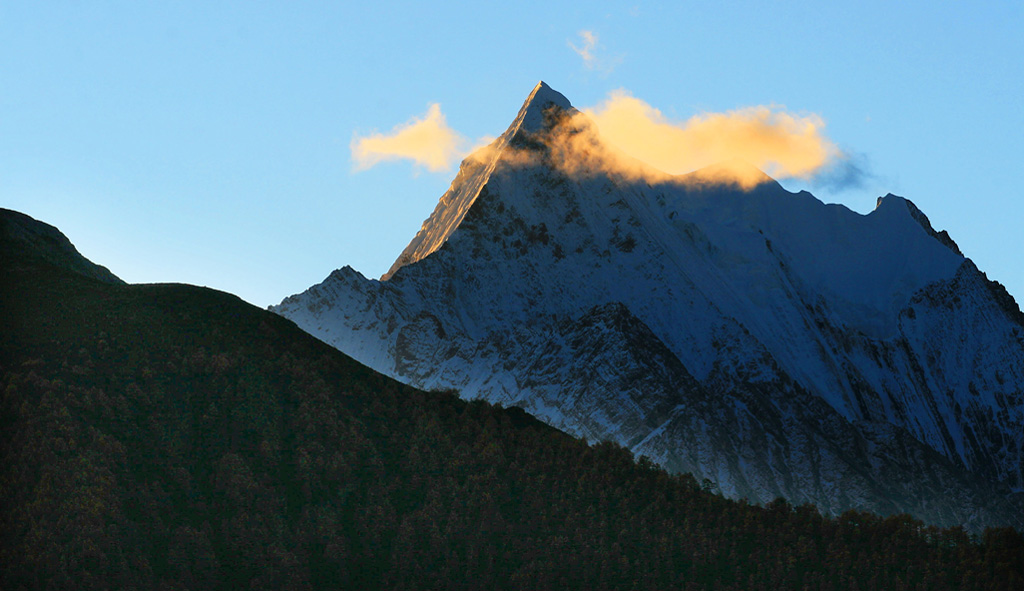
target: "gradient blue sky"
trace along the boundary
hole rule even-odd
[[[57,226],[89,257],[129,282],[182,282],[215,287],[264,307],[322,280],[331,270],[348,264],[372,278],[386,271],[450,184],[456,170],[433,174],[406,162],[386,163],[354,173],[349,148],[354,135],[389,130],[439,102],[450,126],[468,138],[501,134],[537,81],[543,79],[578,106],[594,106],[615,89],[625,89],[675,119],[755,105],[784,105],[790,112],[819,114],[827,123],[826,134],[868,172],[860,186],[841,190],[803,181],[783,182],[791,190],[808,189],[820,198],[867,214],[878,196],[892,191],[916,202],[937,229],[947,229],[968,256],[1021,301],[1024,296],[1024,190],[1024,2],[1015,1],[771,3],[718,1],[702,3],[535,2],[501,6],[380,2],[173,2],[0,2],[0,203]],[[571,47],[584,29],[598,36],[590,68]]]

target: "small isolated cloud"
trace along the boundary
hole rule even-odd
[[[350,147],[355,170],[366,170],[381,162],[404,159],[408,159],[432,172],[448,170],[469,151],[469,141],[448,126],[439,104],[435,103],[430,105],[426,114],[420,118],[415,118],[392,129],[388,134],[374,133],[364,137],[354,135]]]
[[[599,42],[598,35],[592,31],[586,30],[581,30],[578,34],[582,43],[579,47],[571,41],[567,43],[570,48],[582,58],[586,69],[600,71],[606,74],[610,73],[621,60],[621,58],[609,59],[602,59],[598,57],[597,52],[599,48]]]
[[[585,110],[598,126],[601,137],[632,157],[668,174],[681,174],[712,165],[734,172],[741,184],[755,184],[763,179],[758,175],[748,178],[752,173],[751,164],[774,177],[795,177],[807,179],[838,161],[842,155],[838,148],[823,135],[824,121],[817,115],[794,115],[777,107],[754,106],[727,112],[701,114],[682,122],[671,121],[657,109],[623,91],[616,91],[597,107]]]
[[[578,33],[583,43],[581,47],[578,47],[570,41],[568,44],[570,48],[580,56],[584,62],[584,66],[588,69],[595,69],[597,62],[594,52],[597,46],[598,38],[594,32],[587,30],[582,30]]]

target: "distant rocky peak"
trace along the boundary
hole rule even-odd
[[[902,197],[890,193],[885,196],[878,198],[876,202],[876,209],[880,208],[884,202],[893,201],[898,201],[903,203],[910,214],[913,218],[926,232],[951,250],[959,255],[963,256],[963,254],[957,245],[945,230],[937,231],[934,229],[926,215],[911,201]]]

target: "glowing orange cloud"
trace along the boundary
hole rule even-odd
[[[757,185],[766,178],[753,167],[763,170],[773,177],[795,177],[808,178],[841,156],[840,150],[822,134],[824,123],[818,115],[797,116],[772,107],[756,106],[728,112],[697,115],[682,123],[671,122],[657,109],[623,91],[617,91],[597,107],[584,110],[597,125],[602,139],[612,144],[628,155],[669,174],[680,174],[715,165],[715,176],[730,177],[743,186]],[[705,178],[712,171],[705,171]]]
[[[433,172],[447,170],[468,152],[468,140],[450,128],[438,104],[434,103],[430,105],[425,116],[421,118],[414,118],[408,122],[397,126],[388,134],[375,133],[365,137],[354,136],[350,147],[356,170],[365,170],[383,161],[409,159]]]
[[[566,116],[550,129],[542,131],[550,164],[574,176],[607,173],[652,181],[669,181],[696,184],[736,184],[747,189],[776,177],[808,178],[832,166],[844,156],[823,134],[824,123],[818,115],[793,115],[775,107],[755,106],[728,112],[697,115],[682,123],[672,122],[657,109],[623,91],[615,91],[599,106]],[[471,152],[469,140],[449,128],[438,104],[431,104],[425,116],[395,127],[391,133],[352,138],[351,151],[356,170],[363,170],[385,160],[409,159],[431,171],[443,171]],[[537,164],[540,153],[503,146],[501,161],[510,166]],[[492,138],[480,138],[471,157],[485,163],[497,155],[498,144],[486,145]],[[595,43],[596,38],[583,37]]]

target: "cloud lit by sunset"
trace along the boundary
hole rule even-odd
[[[841,154],[837,147],[823,135],[824,121],[817,115],[794,115],[773,107],[757,106],[721,113],[699,114],[683,122],[672,122],[657,109],[623,91],[616,91],[596,107],[584,110],[597,124],[602,138],[638,160],[670,174],[681,174],[712,165],[721,165],[723,170],[734,170],[741,184],[749,184],[756,179],[745,179],[752,165],[775,177],[791,177],[808,178],[834,162]]]
[[[365,137],[354,136],[350,146],[353,160],[356,170],[365,170],[383,161],[408,159],[432,172],[446,171],[466,153],[469,141],[448,126],[439,104],[435,103],[430,105],[426,115],[395,127],[388,134],[374,133]]]
[[[844,157],[836,146],[823,135],[824,121],[817,115],[795,115],[775,107],[755,106],[722,113],[704,113],[680,122],[670,120],[657,109],[623,90],[613,92],[600,104],[577,115],[578,119],[554,131],[548,138],[553,163],[568,173],[577,175],[603,171],[651,180],[700,171],[685,178],[686,182],[713,183],[735,183],[749,188],[770,178],[809,178],[831,168]],[[408,159],[432,172],[446,171],[470,152],[471,141],[449,127],[437,103],[431,105],[424,116],[397,126],[388,134],[377,133],[352,139],[351,149],[355,170],[364,170],[384,161]],[[530,155],[507,152],[503,155],[509,163],[533,161]],[[493,154],[485,150],[473,155],[479,159],[488,160]],[[593,127],[595,123],[597,133],[577,134],[575,130]],[[485,138],[477,146],[487,143]]]

